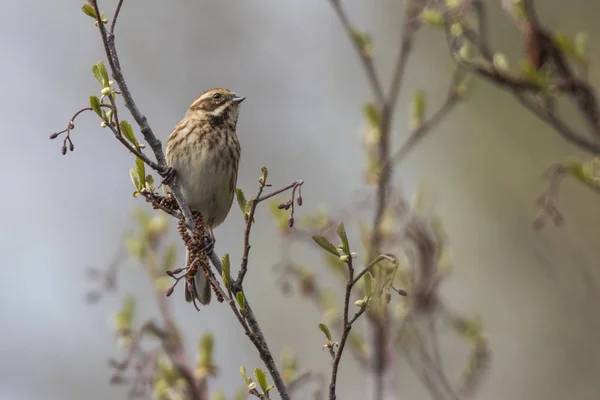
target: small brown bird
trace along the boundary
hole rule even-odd
[[[177,181],[181,188],[183,197],[192,210],[201,213],[212,235],[212,230],[224,221],[230,210],[235,193],[241,149],[236,133],[240,103],[246,99],[227,89],[217,88],[206,91],[192,103],[182,121],[178,123],[168,138],[166,150],[166,161],[168,166],[174,170]],[[202,304],[209,304],[211,297],[211,288],[204,274],[199,270],[194,279],[196,293],[189,293],[187,285],[185,285],[185,299],[190,303],[195,296]],[[186,266],[189,260],[189,252],[186,256]]]

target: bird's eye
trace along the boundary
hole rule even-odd
[[[213,99],[218,100],[223,96],[219,93],[215,93],[212,97]]]

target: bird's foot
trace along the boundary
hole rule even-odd
[[[159,173],[163,179],[161,183],[161,185],[168,185],[173,182],[177,174],[175,169],[171,167],[168,167],[167,169]]]
[[[210,235],[206,236],[205,235],[202,239],[203,248],[202,248],[206,253],[210,253],[214,250],[214,246],[216,241],[214,237],[211,233]]]

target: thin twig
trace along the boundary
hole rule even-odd
[[[341,4],[341,0],[331,0],[331,3],[346,33],[352,42],[364,68],[369,82],[377,103],[381,108],[385,101],[385,96],[372,59],[363,50],[355,39],[355,30],[351,25],[347,16]]]
[[[342,334],[336,354],[332,364],[331,378],[329,388],[329,400],[336,400],[336,389],[337,377],[339,366],[343,353],[344,348],[352,326],[349,319],[349,311],[351,294],[354,283],[354,270],[352,257],[350,257],[347,262],[348,276],[346,286],[344,299],[343,322],[343,327]],[[352,322],[354,322],[365,309],[365,303],[363,305],[355,317]]]
[[[105,25],[101,20],[101,14],[96,0],[92,1],[96,16],[96,21],[102,40],[113,78],[119,87],[125,104],[139,127],[142,134],[152,150],[158,163],[158,167],[148,164],[160,174],[164,175],[168,170],[165,157],[162,148],[162,143],[155,135],[149,125],[146,118],[138,108],[128,87],[121,70],[118,54],[116,49],[113,31],[115,28],[114,20],[110,34],[106,29]],[[174,197],[184,216],[188,230],[196,231],[194,220],[191,210],[183,198],[180,188],[175,179],[169,186]],[[119,1],[118,8],[115,13],[116,18],[122,2],[123,1]]]

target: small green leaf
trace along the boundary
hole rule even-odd
[[[243,211],[244,219],[247,221],[248,218],[252,207],[256,199],[253,197],[252,196],[246,203],[245,207]],[[254,221],[255,220],[251,221],[254,222]]]
[[[589,37],[586,33],[582,32],[578,32],[574,38],[574,48],[575,52],[582,63],[588,63],[588,47]]]
[[[364,291],[365,295],[367,298],[371,296],[372,290],[372,286],[373,278],[370,272],[366,272],[364,275]]]
[[[335,248],[335,247],[329,240],[324,237],[320,235],[313,235],[312,238],[319,246],[328,252],[335,255],[339,257],[340,255],[339,251]]]
[[[254,376],[255,376],[260,386],[264,393],[267,389],[267,381],[265,372],[261,369],[259,368],[255,368],[254,372]]]
[[[243,292],[240,291],[236,293],[236,299],[240,309],[243,310],[245,307],[245,298]]]
[[[94,95],[93,95],[91,96],[90,97],[90,106],[94,112],[95,112],[102,118],[103,116],[101,108],[101,103],[98,97]]]
[[[328,341],[330,342],[332,341],[332,337],[329,328],[323,323],[319,323],[318,327],[325,335]]]
[[[230,281],[230,260],[229,255],[227,252],[222,258],[221,262],[222,266],[222,277],[225,287],[229,287]]]
[[[246,388],[241,388],[243,389],[239,389],[234,396],[234,400],[246,400],[248,395],[248,392]]]
[[[272,390],[274,387],[274,385],[269,385],[264,392],[266,393],[264,394],[268,394],[270,390]]]
[[[142,185],[139,176],[138,171],[135,169],[130,169],[130,175],[132,182],[138,191],[141,190]]]
[[[81,8],[84,13],[92,18],[96,19],[96,15],[95,10],[90,4],[86,3]]]
[[[108,74],[107,70],[103,61],[101,61],[96,64],[93,65],[92,70],[94,76],[103,88],[109,86],[109,81]]]
[[[140,186],[136,188],[140,191],[142,190],[145,184],[145,166],[144,162],[140,158],[136,158],[136,169],[140,182]]]
[[[155,187],[153,176],[149,174],[149,175],[146,176],[145,181],[147,189],[151,191],[154,191]]]
[[[165,251],[163,258],[163,262],[162,267],[163,271],[165,271],[173,269],[175,262],[177,258],[177,249],[175,245],[176,244],[170,244]]]
[[[199,366],[209,367],[212,363],[212,358],[214,346],[214,336],[210,333],[205,333],[201,338],[199,342],[199,357],[198,362]]]
[[[261,177],[259,180],[260,183],[264,185],[265,184],[266,184],[268,176],[268,170],[266,166],[262,166],[264,167],[261,167]]]
[[[154,282],[156,291],[162,293],[164,293],[168,290],[172,283],[171,278],[167,276],[160,276],[156,278],[155,278]]]
[[[336,231],[338,235],[342,241],[343,251],[348,255],[350,254],[350,250],[349,243],[346,232],[345,227],[343,223],[340,223],[337,228]]]
[[[363,32],[356,30],[352,30],[352,36],[353,40],[359,49],[362,54],[367,57],[371,57],[373,53],[373,49],[372,40],[369,34],[365,32]]]
[[[363,106],[363,114],[369,125],[375,128],[379,128],[380,126],[380,115],[379,111],[375,105],[376,104],[370,103],[368,103]]]
[[[445,23],[444,22],[443,14],[439,11],[428,8],[425,8],[421,13],[420,17],[421,21],[433,27],[444,27]]]
[[[413,99],[411,105],[411,124],[410,129],[414,130],[418,129],[422,125],[425,113],[426,104],[425,95],[424,91],[419,90],[414,94]]]
[[[119,124],[122,135],[131,143],[135,146],[133,147],[139,148],[139,143],[137,139],[134,134],[133,128],[129,122],[125,120],[121,120]]]
[[[219,390],[219,391],[213,393],[213,395],[212,400],[226,400],[226,399],[225,395],[223,391]]]
[[[131,322],[133,319],[135,314],[136,308],[136,302],[135,297],[134,297],[130,295],[124,298],[122,310],[121,311],[122,315],[128,320]]]
[[[344,255],[340,256],[338,260],[343,263],[349,262],[347,261],[351,258],[350,257],[349,255]]]
[[[236,194],[237,201],[241,211],[245,214],[246,205],[247,203],[244,192],[243,191],[241,188],[236,188],[235,192]]]
[[[246,383],[246,384],[250,384],[252,381],[251,379],[247,374],[244,366],[241,366],[240,368],[240,372],[242,377]]]

